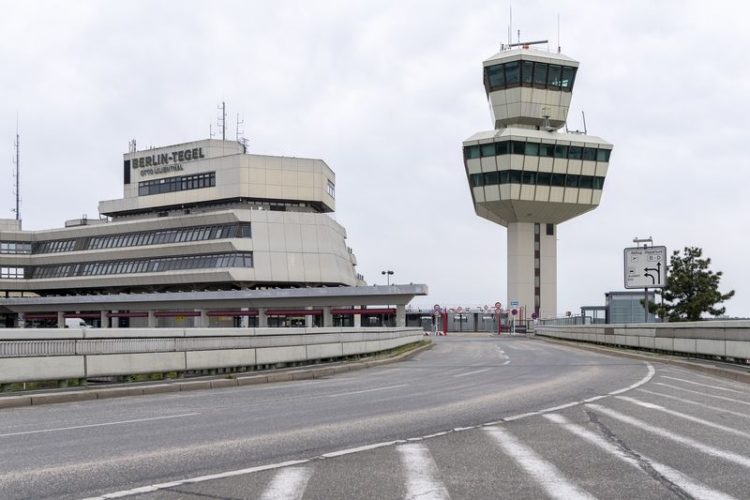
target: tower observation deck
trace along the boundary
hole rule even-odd
[[[508,228],[507,247],[507,304],[517,300],[518,305],[542,318],[554,317],[557,312],[557,225],[597,207],[600,201],[613,145],[600,138],[581,133],[558,132],[566,123],[579,63],[565,55],[536,50],[523,45],[503,50],[483,62],[484,82],[494,129],[477,133],[463,141],[464,163],[476,214]]]

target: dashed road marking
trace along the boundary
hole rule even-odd
[[[398,388],[407,386],[407,384],[397,384],[399,385],[394,385],[362,390],[345,392],[343,393],[338,393],[325,395],[330,398],[351,395],[355,395],[360,394],[380,391]]]
[[[152,485],[110,493],[84,500],[100,500],[112,498],[119,498],[127,496],[161,490],[186,484],[192,484],[201,482],[270,470],[307,463],[314,460],[332,458],[340,456],[398,444],[406,444],[407,440],[398,440],[371,444],[363,446],[330,452],[316,457],[230,471],[171,482]],[[513,416],[461,429],[484,428],[511,421],[552,412],[559,408],[585,404],[588,400],[583,400],[559,406]],[[633,389],[650,381],[655,372],[652,365],[646,361],[648,372],[640,381],[627,387],[589,400],[607,397],[613,394],[619,394]],[[445,435],[455,431],[449,430],[422,436],[409,438],[409,441],[417,441]],[[386,388],[377,388],[381,390]]]
[[[683,413],[672,410],[656,404],[642,401],[634,398],[623,396],[616,396],[617,399],[629,402],[645,408],[656,410],[686,420],[697,423],[719,430],[730,433],[750,439],[750,434],[740,431],[736,429],[719,424]]]
[[[748,391],[742,391],[725,387],[701,383],[680,378],[661,375],[661,378],[673,380],[704,387],[736,393],[744,395],[748,395]]]
[[[526,446],[505,430],[499,427],[489,427],[484,430],[495,440],[505,453],[516,461],[547,493],[553,499],[592,499],[596,498],[569,480],[551,463],[544,460],[531,449]]]
[[[468,372],[460,373],[453,376],[457,378],[482,373],[490,370],[492,368],[483,368],[485,369],[481,369]]]
[[[685,404],[697,406],[719,412],[724,413],[743,418],[750,419],[750,414],[731,411],[714,406],[683,398],[641,388],[638,389],[638,391],[646,393],[667,399],[675,400]]]
[[[0,438],[6,437],[37,434],[84,429],[109,426],[148,422],[152,421],[181,418],[198,415],[200,414],[196,412],[181,414],[136,419],[126,420],[74,426],[24,431],[0,434]]]
[[[722,450],[687,437],[679,435],[663,428],[651,425],[644,421],[623,414],[603,406],[595,404],[589,404],[585,406],[627,424],[637,427],[642,430],[676,442],[695,449],[714,457],[723,459],[745,467],[750,469],[750,457],[741,455],[728,451]]]
[[[666,479],[695,498],[701,500],[731,500],[735,497],[724,494],[686,476],[682,473],[668,466],[650,459],[642,455],[638,455],[640,459]],[[579,425],[572,423],[560,414],[547,414],[544,418],[559,424],[565,429],[613,456],[642,471],[643,467],[640,462],[615,445],[598,434],[592,432]]]
[[[289,467],[279,471],[268,486],[261,496],[259,500],[300,500],[303,496],[308,482],[312,474],[312,469],[308,467]]]
[[[696,394],[706,397],[717,399],[750,406],[750,402],[745,401],[727,397],[723,396],[716,395],[684,388],[677,386],[660,382],[653,382],[657,385],[663,386],[689,393]]]
[[[397,447],[406,475],[406,499],[445,500],[450,498],[447,490],[439,478],[438,468],[426,446],[422,444],[405,444]]]

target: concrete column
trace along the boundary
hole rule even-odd
[[[534,223],[522,222],[524,223],[512,223],[508,224],[507,241],[507,254],[508,258],[507,277],[507,288],[508,296],[506,302],[510,310],[512,300],[518,302],[518,308],[525,306],[533,310],[534,306],[534,290],[535,286],[534,263]]]
[[[332,327],[333,325],[333,319],[332,314],[331,312],[332,308],[328,306],[324,307],[323,308],[323,327]]]
[[[267,309],[265,308],[259,308],[258,311],[258,327],[261,328],[267,328],[268,326],[268,317],[266,313]]]
[[[147,322],[147,327],[150,328],[156,328],[156,324],[157,324],[153,309],[148,311]]]
[[[405,305],[397,305],[396,318],[396,327],[406,327],[406,310]]]
[[[209,318],[207,314],[207,310],[203,309],[199,309],[201,310],[197,310],[200,312],[200,316],[196,317],[196,326],[199,327],[204,328],[208,328],[209,326]]]
[[[109,328],[109,319],[108,314],[107,316],[108,311],[103,310],[101,311],[100,312],[100,320],[101,328]]]
[[[249,317],[247,316],[241,316],[240,321],[240,328],[248,328],[249,326]],[[249,308],[241,308],[240,310],[243,312],[247,312]]]
[[[115,329],[119,328],[119,317],[113,317],[111,318],[110,319],[110,323],[109,327]],[[114,313],[118,313],[120,311],[111,311]]]
[[[57,327],[60,328],[65,328],[65,323],[64,312],[57,312]]]
[[[361,327],[361,316],[360,314],[356,314],[353,316],[354,326],[355,327]],[[358,305],[353,308],[355,309],[359,309]]]
[[[17,320],[18,324],[17,327],[22,329],[25,328],[25,313],[21,312],[17,314]]]
[[[313,322],[313,315],[305,315],[305,328],[309,328],[313,327],[314,323]],[[305,309],[307,310],[311,310],[313,308],[311,307],[306,307]]]

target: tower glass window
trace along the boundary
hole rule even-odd
[[[561,66],[555,65],[550,65],[548,73],[548,88],[555,90],[559,90],[561,86],[561,74],[562,70]]]
[[[522,61],[522,82],[524,86],[531,86],[533,82],[534,63],[531,61]]]
[[[545,88],[547,83],[547,75],[548,65],[544,64],[535,64],[534,71],[534,86],[540,88]]]
[[[505,75],[506,85],[508,88],[518,86],[520,83],[520,62],[518,61],[505,64]]]

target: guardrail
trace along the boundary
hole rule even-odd
[[[0,384],[52,380],[81,379],[154,373],[185,372],[220,369],[248,370],[281,364],[307,363],[374,353],[392,349],[422,340],[422,328],[260,328],[224,329],[220,328],[146,329],[83,329],[16,329],[0,330]]]
[[[537,326],[535,333],[538,335],[577,341],[664,352],[666,353],[717,358],[735,362],[750,363],[750,321],[738,320],[736,321],[716,321],[676,323],[610,325]]]

